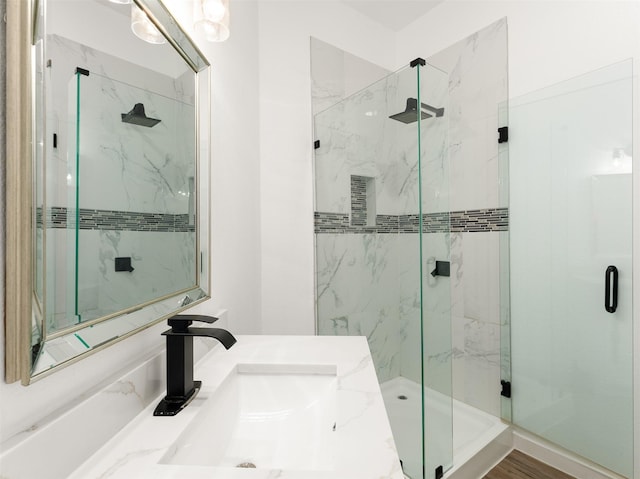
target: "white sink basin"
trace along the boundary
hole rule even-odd
[[[333,469],[335,452],[332,447],[334,442],[336,416],[337,367],[332,365],[256,364],[237,364],[222,383],[206,401],[201,410],[169,449],[160,462],[164,464],[205,466],[327,471]]]
[[[153,402],[122,430],[73,473],[69,479],[103,478],[116,479],[329,479],[404,479],[367,343],[365,337],[311,336],[236,336],[238,342],[229,350],[215,348],[195,366],[194,377],[202,381],[202,388],[194,400],[176,416],[158,417],[152,414],[157,401]],[[245,465],[254,464],[255,469],[238,468]]]

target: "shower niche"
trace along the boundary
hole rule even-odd
[[[351,227],[376,227],[375,182],[375,178],[357,175],[351,175],[350,188],[351,186]]]

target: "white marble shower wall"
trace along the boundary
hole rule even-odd
[[[49,307],[48,326],[54,331],[74,322],[75,254],[73,229],[67,229],[66,222],[72,218],[77,180],[79,184],[80,231],[78,238],[78,309],[84,320],[112,313],[195,284],[195,241],[193,220],[195,161],[195,139],[186,137],[184,131],[193,132],[195,84],[191,70],[183,71],[175,78],[131,63],[57,35],[48,35],[46,56],[50,61],[51,90],[47,107],[47,131],[57,136],[57,148],[49,147],[47,151],[47,184],[61,185],[58,189],[47,188],[47,211],[71,212],[68,219],[63,215],[47,231],[47,247],[56,254],[48,257],[57,276],[48,282]],[[151,128],[121,122],[121,114],[131,111],[135,103],[144,103],[146,116],[161,119],[160,123]],[[76,123],[75,110],[78,80],[80,85],[80,120],[79,161],[76,165]],[[132,257],[133,272],[115,272],[115,257]],[[88,70],[90,75],[76,75],[76,66]]]
[[[415,76],[409,74],[408,78],[388,77],[385,70],[325,43],[312,38],[312,96],[315,115],[315,138],[321,142],[315,152],[316,212],[335,214],[346,228],[350,229],[351,197],[351,175],[371,178],[376,215],[397,215],[405,209],[404,198],[397,196],[400,190],[414,190],[409,187],[416,176],[415,159],[416,131],[408,135],[402,124],[388,120],[389,114],[403,111],[406,97],[400,99],[398,91],[410,88],[412,79],[415,92]],[[348,232],[342,227],[334,233],[316,235],[317,307],[318,334],[364,335],[368,338],[379,380],[384,381],[400,374],[400,331],[401,327],[398,235],[361,229]],[[414,148],[414,158],[409,159],[397,145],[396,137],[405,134]],[[413,196],[417,210],[417,196]]]
[[[498,120],[498,109],[508,100],[507,37],[507,19],[502,19],[426,60],[450,73],[449,90],[450,114],[449,118],[450,166],[450,210],[455,212],[509,207],[505,199],[500,197],[500,174],[498,156],[497,128],[503,126]],[[494,415],[500,416],[500,281],[499,269],[500,235],[507,234],[496,231],[474,232],[455,227],[451,236],[451,284],[453,347],[453,393],[455,398]]]
[[[416,78],[414,69],[406,69],[399,74],[388,76],[315,116],[315,137],[321,144],[315,152],[315,191],[316,201],[315,210],[319,212],[351,214],[351,175],[372,178],[375,185],[375,208],[377,215],[418,214],[417,125],[408,125],[388,119],[390,115],[404,110],[407,96],[416,96]]]
[[[310,40],[311,58],[311,77],[312,111],[314,115],[331,107],[347,97],[363,89],[388,75],[389,71],[381,67],[326,43],[312,36]]]
[[[400,375],[400,305],[398,300],[400,293],[398,261],[397,235],[383,234],[316,234],[317,302],[318,335],[362,335],[367,337],[379,381],[384,381]]]

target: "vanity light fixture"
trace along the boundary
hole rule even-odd
[[[136,36],[145,41],[152,44],[162,44],[166,43],[166,39],[153,23],[151,21],[143,10],[138,7],[135,3],[132,3],[131,8],[131,29]]]
[[[194,26],[195,30],[203,34],[208,41],[215,42],[222,42],[228,39],[230,34],[229,25],[230,14],[229,11],[229,0],[195,0],[194,7]]]

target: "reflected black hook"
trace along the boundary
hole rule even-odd
[[[436,261],[436,265],[435,269],[430,273],[434,277],[438,276],[449,277],[450,275],[450,262],[448,261]]]

